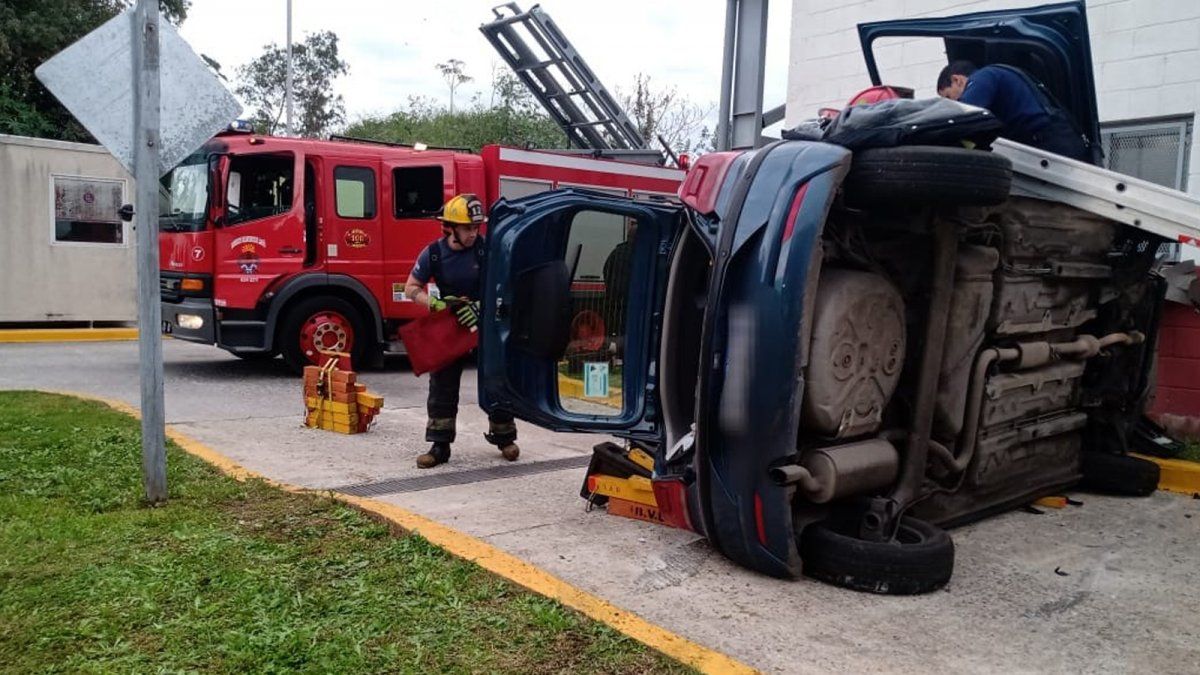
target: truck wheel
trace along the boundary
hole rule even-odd
[[[322,365],[320,350],[346,352],[350,353],[352,364],[356,367],[361,363],[369,340],[366,322],[355,307],[343,299],[327,296],[318,296],[303,300],[289,310],[282,324],[278,344],[286,362],[293,371],[300,373],[306,365]]]
[[[986,206],[1000,204],[1008,198],[1012,181],[1012,167],[1009,159],[990,152],[938,146],[902,146],[864,150],[854,153],[850,170],[844,183],[846,202],[854,206]]]
[[[912,517],[904,517],[901,521],[895,539],[889,542],[876,542],[861,540],[851,534],[857,523],[856,519],[822,521],[808,527],[802,532],[800,551],[805,575],[835,585],[855,590],[890,595],[910,595],[931,592],[945,585],[951,577],[954,560],[954,548],[952,540],[944,530],[926,522]]]
[[[1127,455],[1098,452],[1084,452],[1081,466],[1082,476],[1081,487],[1102,494],[1125,496],[1148,496],[1156,490],[1160,477],[1161,470],[1158,464],[1148,460]]]

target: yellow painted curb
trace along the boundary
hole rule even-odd
[[[726,655],[698,644],[647,621],[632,612],[622,609],[488,543],[401,507],[372,499],[301,487],[272,480],[240,465],[235,461],[168,424],[165,435],[185,451],[209,463],[225,474],[239,481],[256,478],[290,492],[312,494],[328,497],[388,520],[406,531],[419,534],[434,544],[495,574],[536,593],[557,601],[643,644],[704,673],[757,673],[760,672]],[[140,418],[139,411],[126,403],[77,392],[51,390],[46,392],[100,402],[120,412]]]
[[[12,329],[0,330],[0,343],[80,342],[105,341],[116,341],[137,340],[139,331],[135,328],[50,328],[48,329]]]
[[[1158,488],[1162,490],[1190,495],[1200,494],[1200,463],[1176,459],[1166,459],[1141,455],[1134,455],[1153,462],[1160,466],[1161,472]]]

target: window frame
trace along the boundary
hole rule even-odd
[[[390,167],[391,186],[392,190],[392,219],[399,220],[428,219],[439,214],[445,201],[445,189],[446,165],[439,163],[431,163],[429,164],[406,164]],[[397,179],[397,174],[408,170],[420,169],[425,170],[436,169],[441,173],[437,191],[438,201],[437,207],[433,209],[419,212],[400,212],[399,207],[400,188],[402,184]]]
[[[221,187],[223,193],[222,220],[217,227],[218,229],[243,227],[248,224],[255,223],[268,218],[276,218],[285,216],[295,211],[297,192],[297,159],[302,156],[290,150],[283,151],[239,154],[229,155],[229,162],[223,176],[223,183]],[[264,157],[274,157],[287,158],[291,163],[292,199],[286,210],[274,214],[270,214],[233,222],[229,221],[229,209],[230,203],[229,192],[234,165],[240,159],[252,160]]]
[[[332,171],[332,178],[334,215],[339,219],[369,221],[377,219],[379,215],[379,185],[377,181],[377,174],[374,167],[357,164],[335,164]],[[340,202],[338,192],[338,172],[342,169],[346,169],[369,172],[371,177],[370,188],[370,202],[364,192],[364,206],[370,203],[371,209],[370,214],[361,216],[343,215],[340,210]],[[356,180],[354,179],[341,179],[345,180]]]
[[[1100,139],[1104,157],[1104,167],[1112,170],[1110,163],[1112,142],[1114,134],[1134,134],[1139,132],[1177,130],[1180,139],[1178,156],[1175,163],[1175,184],[1166,187],[1186,192],[1188,188],[1188,174],[1191,161],[1191,147],[1194,142],[1195,114],[1186,114],[1150,118],[1107,121],[1100,123]],[[1148,180],[1138,176],[1133,176],[1143,180]]]
[[[121,243],[79,241],[62,241],[57,239],[57,224],[55,198],[55,180],[59,178],[112,183],[120,183],[122,191],[121,196],[122,205],[129,203],[129,179],[102,176],[50,172],[48,179],[49,242],[51,246],[64,247],[94,247],[112,249],[122,249],[131,247],[131,224],[114,215],[121,230]]]

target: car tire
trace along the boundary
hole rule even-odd
[[[321,332],[333,331],[348,338],[352,367],[357,368],[362,362],[368,346],[369,336],[365,319],[351,303],[341,298],[330,296],[317,296],[302,300],[288,310],[277,338],[277,346],[285,361],[294,372],[301,373],[306,365],[320,365],[308,356],[312,345],[307,343],[302,332],[316,324],[319,330],[322,324],[328,325]],[[309,335],[307,341],[312,342],[311,330],[304,333]]]
[[[854,153],[850,170],[844,182],[846,201],[853,206],[988,206],[1000,204],[1009,197],[1012,181],[1012,165],[1009,159],[990,152],[938,146],[903,146],[863,150]]]
[[[1158,464],[1148,460],[1127,455],[1098,452],[1084,452],[1081,469],[1083,477],[1080,486],[1087,490],[1103,494],[1123,496],[1147,496],[1156,491],[1160,478],[1161,470]]]
[[[804,575],[838,586],[864,592],[893,595],[911,595],[931,592],[944,586],[951,578],[954,560],[954,545],[947,531],[911,516],[901,520],[895,540],[888,542],[863,541],[850,533],[857,525],[856,518],[843,521],[822,521],[807,527],[802,533],[800,550]]]

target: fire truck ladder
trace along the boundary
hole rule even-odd
[[[638,150],[648,148],[646,143],[624,111],[598,79],[549,16],[537,4],[524,13],[514,1],[492,8],[495,20],[479,27],[483,34],[566,134],[569,145],[582,149],[605,150]],[[530,36],[538,49],[534,48],[522,33]],[[506,16],[504,9],[512,13]]]

